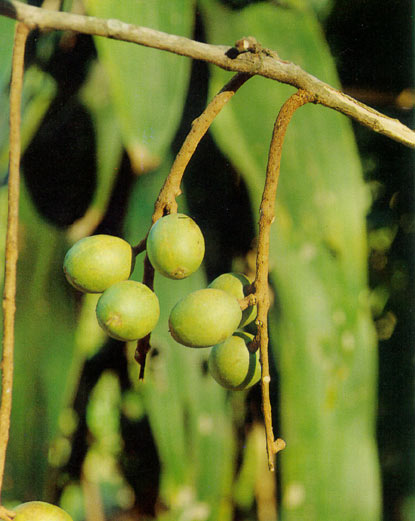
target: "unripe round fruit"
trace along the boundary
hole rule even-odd
[[[215,380],[222,386],[231,390],[243,390],[249,388],[259,381],[261,374],[261,369],[258,351],[251,353],[248,349],[247,344],[254,339],[252,335],[242,332],[237,332],[222,343],[215,345],[212,349],[209,356],[208,363],[209,371]]]
[[[52,504],[41,501],[33,501],[29,502],[23,503],[14,509],[16,515],[14,518],[15,521],[73,521],[70,515],[66,513],[63,509]]]
[[[232,273],[225,273],[219,276],[210,283],[208,287],[212,288],[221,289],[238,299],[243,299],[246,295],[245,290],[251,283],[250,281],[244,274],[231,272]],[[250,306],[244,310],[243,309],[241,322],[238,326],[241,328],[252,322],[257,317],[257,305],[253,306]]]
[[[131,246],[124,240],[118,237],[107,235],[94,235],[79,240],[70,248],[65,257],[63,267],[66,277],[70,284],[81,291],[91,293],[100,293],[112,285],[120,281],[128,279],[134,266],[134,259]]]
[[[154,292],[149,289],[146,285],[132,280],[128,280],[119,282],[108,288],[101,296],[98,301],[96,309],[96,313],[99,324],[109,336],[118,340],[127,341],[137,340],[144,337],[152,331],[158,322],[160,312],[158,299]]]
[[[148,235],[146,244],[147,254],[154,269],[166,277],[173,279],[182,279],[187,277],[198,269],[204,257],[205,247],[204,239],[200,229],[196,223],[188,216],[180,213],[166,215],[153,224]]]
[[[171,311],[169,321],[170,333],[177,342],[189,347],[208,347],[224,341],[236,330],[240,322],[242,314],[238,301],[227,293],[221,290],[210,288],[206,288],[191,293],[179,301]]]

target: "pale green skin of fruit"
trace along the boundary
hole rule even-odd
[[[232,273],[225,273],[219,276],[210,283],[208,287],[211,288],[222,289],[239,300],[244,298],[246,296],[245,292],[245,288],[251,284],[251,282],[244,274],[231,272]],[[238,326],[241,328],[254,321],[257,315],[257,305],[253,306],[250,306],[244,310],[243,309],[241,322]]]
[[[73,521],[72,517],[59,507],[52,504],[40,501],[33,501],[31,502],[22,503],[13,510],[17,513],[13,520],[20,521]]]
[[[143,284],[135,281],[127,280],[129,281],[122,281],[108,288],[101,296],[98,301],[96,309],[96,313],[99,324],[110,337],[123,341],[131,341],[140,339],[144,337],[152,331],[158,322],[160,311],[158,298],[153,291]]]
[[[221,290],[210,288],[206,288],[194,292],[186,296],[175,305],[170,314],[169,322],[170,332],[173,338],[179,343],[189,347],[208,347],[224,341],[236,330],[240,322],[242,314],[238,301],[227,293]]]
[[[183,214],[178,213],[164,216],[153,224],[151,228],[147,239],[146,246],[147,254],[151,263],[155,270],[164,276],[173,279],[182,279],[187,277],[196,271],[202,263],[205,251],[205,242],[201,231],[197,224],[189,217]]]
[[[261,376],[261,368],[258,351],[254,353],[249,352],[247,345],[253,338],[252,335],[242,332],[237,332],[224,342],[212,347],[208,361],[209,372],[218,383],[227,389],[234,390],[244,390],[249,388],[258,382]]]
[[[101,293],[114,284],[121,281],[128,279],[134,266],[134,259],[131,246],[124,240],[118,237],[107,235],[97,235],[86,237],[76,242],[67,253],[64,260],[63,268],[68,282],[77,289],[83,292],[92,293]]]

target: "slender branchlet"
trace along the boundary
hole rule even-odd
[[[279,438],[275,441],[272,423],[272,414],[269,391],[270,379],[268,351],[268,315],[270,304],[268,283],[269,261],[270,230],[275,218],[275,202],[280,170],[280,163],[284,139],[289,122],[297,109],[307,103],[315,101],[314,95],[299,89],[282,106],[275,123],[269,151],[265,185],[260,207],[259,231],[256,261],[256,273],[253,285],[255,289],[254,293],[257,305],[257,334],[254,340],[252,349],[259,347],[262,372],[261,378],[262,404],[265,426],[268,457],[268,463],[270,470],[274,470],[274,454],[285,447],[285,442]]]
[[[146,246],[147,236],[139,242],[136,246],[132,247],[133,255],[135,257],[146,250]]]
[[[140,367],[139,380],[143,380],[144,378],[145,367],[146,359],[147,355],[151,348],[150,341],[151,333],[138,341],[135,353],[135,359],[138,363]],[[144,269],[142,282],[147,286],[153,291],[154,289],[154,269],[149,260],[147,254],[144,259]]]
[[[26,40],[30,29],[22,23],[18,23],[16,27],[13,52],[10,94],[10,113],[9,117],[10,139],[8,193],[8,214],[6,239],[4,289],[3,294],[3,333],[2,374],[2,390],[0,410],[0,492],[2,487],[7,448],[9,438],[14,362],[14,336],[16,301],[16,282],[18,251],[18,232],[21,142],[20,130],[21,114],[21,103],[24,69],[24,57]],[[13,513],[0,506],[0,518],[9,520],[15,517]]]
[[[181,183],[185,170],[199,143],[218,114],[235,93],[252,75],[244,73],[237,73],[221,90],[212,100],[198,118],[193,121],[191,129],[183,143],[181,148],[176,157],[174,162],[156,201],[153,216],[153,223],[165,214],[177,212],[177,204],[176,199],[181,193]]]

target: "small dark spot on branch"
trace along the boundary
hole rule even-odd
[[[226,51],[225,55],[229,58],[233,60],[234,59],[238,57],[240,53],[240,51],[234,47],[233,47]]]

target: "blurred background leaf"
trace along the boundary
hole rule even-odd
[[[10,79],[11,63],[11,59],[13,46],[14,30],[15,22],[9,18],[3,17],[0,20],[0,44],[2,51],[0,58],[0,85],[1,91],[9,83]]]
[[[62,233],[40,219],[25,190],[22,195],[20,217],[20,256],[18,273],[14,392],[11,432],[4,491],[5,496],[24,500],[45,495],[49,477],[48,464],[49,448],[58,431],[58,420],[65,401],[68,370],[71,364],[74,339],[75,311],[61,267],[65,250],[65,243]],[[59,309],[59,320],[55,319]]]
[[[188,82],[190,62],[172,54],[97,37],[95,41],[100,59],[109,77],[110,87],[116,114],[120,126],[124,144],[128,152],[133,167],[138,173],[147,171],[160,163],[177,129],[180,120]],[[150,3],[131,0],[116,3],[106,0],[88,0],[87,5],[89,14],[105,18],[117,18],[124,21],[183,36],[192,35],[193,19],[193,0],[156,1]]]

